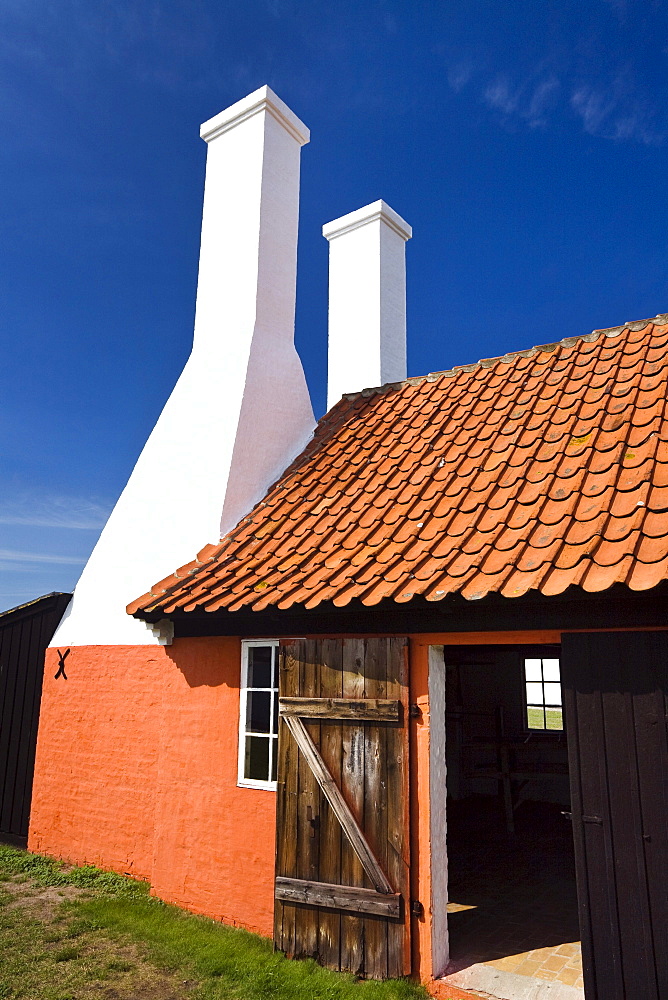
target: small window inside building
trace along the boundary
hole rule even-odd
[[[274,640],[253,640],[242,642],[242,665],[240,709],[238,782],[253,787],[275,788],[277,764],[278,720],[278,642]]]
[[[524,658],[526,693],[527,728],[531,730],[548,731],[563,731],[562,699],[559,658]]]

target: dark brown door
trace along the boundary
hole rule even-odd
[[[586,1000],[664,1000],[668,995],[668,743],[666,721],[666,697],[668,689],[668,632],[661,632],[565,634],[562,645],[562,673],[569,754],[573,823]]]
[[[281,645],[279,692],[280,698],[274,946],[292,957],[314,957],[323,965],[369,978],[399,977],[410,973],[410,912],[409,899],[407,639],[401,638],[297,640]]]

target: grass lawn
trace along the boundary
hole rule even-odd
[[[312,961],[289,961],[272,951],[271,941],[180,910],[150,897],[145,884],[90,867],[71,867],[0,844],[0,1000],[82,1000],[95,997],[104,1000],[267,1000],[427,1000],[424,989],[409,981],[359,982],[352,977],[322,969]]]

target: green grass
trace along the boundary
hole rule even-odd
[[[324,970],[312,961],[289,961],[272,950],[271,941],[180,910],[150,897],[147,885],[91,867],[71,867],[0,844],[0,1000],[75,1000],[103,995],[111,984],[118,998],[160,1000],[165,996],[209,1000],[425,1000],[427,992],[411,981],[359,982],[351,976]],[[50,912],[36,916],[24,907],[8,906],[19,894],[38,901],[45,890],[69,887],[80,889],[75,898],[59,900]]]
[[[563,730],[563,714],[561,708],[545,708],[545,718],[546,724],[544,727],[543,714],[543,708],[527,707],[527,720],[528,728],[534,730]]]

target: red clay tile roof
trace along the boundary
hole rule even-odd
[[[320,421],[313,440],[257,506],[218,544],[205,546],[194,562],[182,567],[128,607],[129,613],[281,607],[299,604],[312,609],[325,600],[342,607],[355,598],[370,606],[386,598],[405,603],[418,594],[434,602],[456,592],[473,601],[495,591],[511,598],[535,589],[552,596],[575,584],[587,591],[602,591],[619,582],[634,590],[650,589],[668,576],[668,314],[645,320],[345,397]]]

